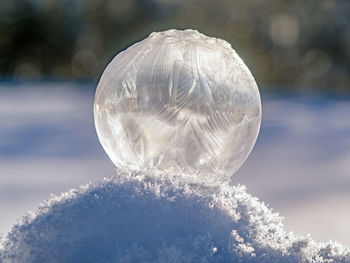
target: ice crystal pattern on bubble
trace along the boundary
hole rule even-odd
[[[169,30],[164,32],[152,33],[149,37],[118,54],[106,68],[99,82],[95,97],[94,109],[96,129],[102,145],[113,162],[117,166],[126,166],[138,169],[152,169],[191,176],[194,181],[212,184],[226,180],[240,167],[250,152],[257,138],[261,119],[261,105],[259,91],[252,75],[241,59],[226,41],[220,39],[208,37],[193,30]]]

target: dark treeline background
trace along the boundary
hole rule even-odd
[[[270,0],[114,0],[0,0],[0,76],[8,78],[80,78],[97,79],[113,56],[133,43],[142,39],[152,32],[173,28],[181,29],[192,28],[210,36],[220,37],[231,43],[249,67],[258,82],[268,88],[333,90],[334,91],[350,91],[350,0],[320,0],[314,1],[296,0],[292,1]]]

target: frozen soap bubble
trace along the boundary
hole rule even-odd
[[[229,178],[242,164],[249,154],[256,140],[259,131],[261,119],[261,103],[258,88],[251,73],[229,43],[220,39],[208,37],[194,30],[169,30],[164,32],[153,33],[147,38],[135,44],[117,55],[107,67],[102,75],[96,91],[94,106],[95,125],[100,142],[115,165],[119,167],[128,167],[133,169],[154,170],[180,175],[197,182],[209,185],[220,183]]]

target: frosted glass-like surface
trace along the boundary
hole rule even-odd
[[[102,75],[95,94],[94,114],[97,133],[103,147],[116,166],[126,166],[137,169],[153,169],[174,174],[182,174],[194,181],[209,184],[219,183],[230,177],[242,164],[250,152],[257,138],[261,120],[261,105],[259,91],[252,75],[241,59],[226,41],[208,37],[193,30],[169,30],[164,32],[152,33],[149,37],[118,54],[107,67]]]

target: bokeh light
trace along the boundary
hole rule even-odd
[[[213,1],[207,0],[170,1],[164,0],[105,0],[99,1],[35,0],[0,1],[0,75],[5,76],[40,78],[44,77],[97,79],[104,67],[117,53],[146,36],[153,31],[162,31],[170,28],[181,29],[192,28],[200,31],[207,35],[219,37],[228,40],[239,53],[247,64],[251,68],[256,79],[266,87],[277,89],[310,89],[338,91],[348,91],[350,86],[350,2],[337,0],[304,1],[300,0],[287,2],[275,0],[262,1],[252,0],[240,0],[236,1],[224,0]]]

